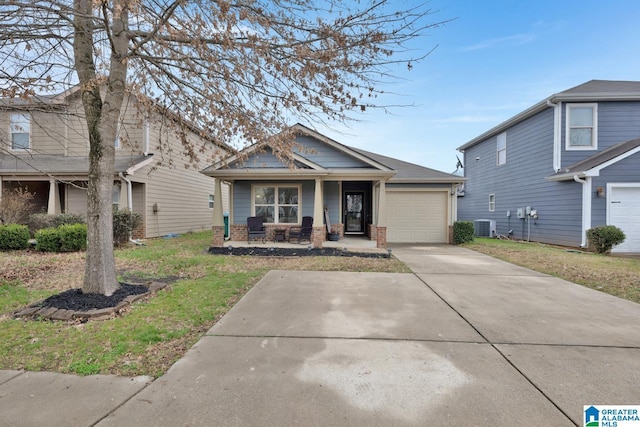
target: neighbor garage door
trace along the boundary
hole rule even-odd
[[[446,243],[448,233],[447,220],[448,192],[418,191],[388,191],[386,196],[387,242],[406,243]]]
[[[640,253],[640,186],[622,186],[620,187],[612,186],[610,190],[609,201],[608,224],[616,226],[623,230],[626,236],[625,242],[613,248],[613,252],[635,252]]]

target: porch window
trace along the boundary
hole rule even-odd
[[[215,196],[213,194],[209,194],[208,197],[208,205],[209,209],[213,209],[214,207],[214,200]]]
[[[265,223],[284,224],[294,224],[300,222],[299,197],[301,193],[301,186],[281,185],[283,186],[271,186],[255,185],[253,188],[253,215],[263,217]]]
[[[12,150],[28,150],[30,147],[30,116],[27,114],[11,114],[10,120],[11,146]]]
[[[566,147],[567,150],[593,150],[597,149],[597,104],[567,104]]]

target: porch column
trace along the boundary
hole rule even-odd
[[[48,201],[48,209],[47,214],[52,215],[61,214],[60,203],[60,199],[56,181],[55,179],[50,179],[50,185]]]
[[[127,184],[123,181],[121,179],[119,189],[118,207],[120,211],[121,210],[125,208],[129,208],[132,212],[132,207],[129,206],[128,201],[128,188]]]
[[[222,196],[221,179],[215,177],[214,202],[212,224],[213,238],[212,247],[222,247],[224,243],[224,222],[222,200]]]
[[[313,246],[320,249],[325,236],[325,228],[323,222],[324,213],[323,204],[322,180],[316,177],[315,182],[314,204],[313,239]]]
[[[376,230],[376,247],[385,249],[387,245],[386,238],[386,185],[384,179],[379,182],[378,208],[378,212]]]

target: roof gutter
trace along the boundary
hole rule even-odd
[[[551,98],[546,100],[546,104],[550,107],[554,108],[554,120],[553,143],[553,168],[555,172],[559,171],[561,167],[561,109],[561,102],[553,102]]]

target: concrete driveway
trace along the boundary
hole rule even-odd
[[[583,404],[640,404],[640,305],[452,246],[396,246],[392,253],[411,267],[413,274],[271,271],[180,360],[163,376],[148,384],[147,378],[79,377],[59,374],[0,371],[0,425],[55,425],[142,426],[442,426],[583,425]]]
[[[408,264],[416,274],[344,273],[271,271],[169,371],[97,425],[102,426],[214,425],[218,426],[313,425],[321,426],[516,425],[582,425],[583,404],[640,404],[640,305],[452,246],[416,247],[393,247],[393,254]]]

